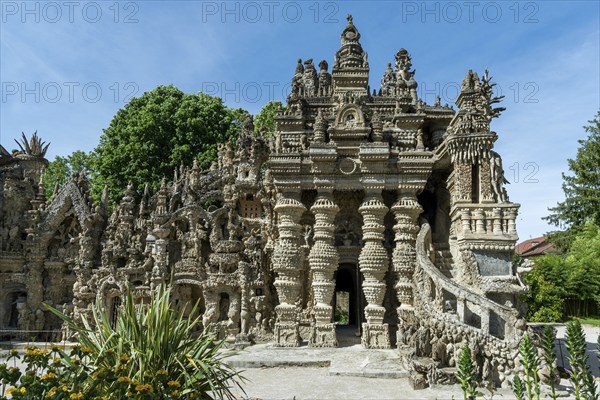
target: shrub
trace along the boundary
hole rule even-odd
[[[184,310],[175,311],[171,308],[170,289],[164,286],[152,293],[149,305],[136,305],[129,291],[113,326],[108,315],[98,303],[93,307],[91,322],[84,318],[80,325],[58,311],[49,307],[52,312],[67,322],[76,335],[79,344],[68,354],[62,348],[54,347],[49,351],[30,347],[23,358],[26,367],[24,373],[0,364],[0,377],[5,383],[2,388],[2,397],[9,394],[16,399],[118,399],[131,398],[140,400],[169,399],[234,399],[232,388],[237,387],[243,391],[241,383],[244,379],[232,368],[225,364],[223,359],[232,353],[223,350],[223,341],[215,341],[215,335],[208,330],[193,339],[191,335],[200,318],[189,319],[183,315]],[[18,353],[11,353],[11,358],[19,358]]]

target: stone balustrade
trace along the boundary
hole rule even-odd
[[[505,204],[495,204],[491,205],[477,204],[460,204],[455,207],[452,213],[452,219],[460,219],[461,232],[462,236],[475,235],[490,235],[499,236],[503,235],[516,236],[516,226],[515,222],[519,205],[511,203]]]
[[[424,311],[429,311],[430,317],[452,321],[463,326],[467,326],[485,335],[490,335],[499,339],[504,339],[508,340],[514,338],[519,327],[524,325],[524,321],[518,318],[518,313],[516,309],[499,304],[458,284],[447,277],[433,264],[429,257],[429,249],[431,245],[431,229],[428,223],[424,223],[418,235],[416,244],[417,256],[417,267],[415,283],[416,289],[421,295],[419,307]]]

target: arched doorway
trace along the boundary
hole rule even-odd
[[[359,338],[361,325],[364,320],[364,301],[361,287],[362,283],[361,275],[357,268],[356,264],[350,263],[341,263],[335,274],[335,290],[333,298],[334,317],[337,327],[336,332],[340,345],[346,344],[355,344],[360,342]]]
[[[27,293],[24,291],[15,291],[7,294],[5,300],[5,308],[3,326],[9,329],[19,329],[19,311],[20,307],[24,306],[27,300]]]

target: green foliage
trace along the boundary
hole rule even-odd
[[[93,153],[88,153],[78,150],[66,157],[57,156],[54,160],[49,163],[44,176],[45,192],[48,199],[52,196],[55,186],[64,184],[73,174],[82,172],[86,175],[89,175],[94,166],[94,157]],[[91,180],[90,185],[93,183]]]
[[[525,389],[522,381],[518,375],[515,375],[513,379],[513,384],[512,388],[513,392],[514,393],[517,400],[524,400]]]
[[[263,135],[266,137],[270,137],[274,134],[275,130],[275,117],[279,108],[285,111],[286,107],[282,105],[281,101],[270,101],[261,109],[254,119],[255,133],[260,133],[262,129],[264,131]]]
[[[528,334],[525,334],[522,339],[519,346],[519,358],[525,374],[525,383],[527,390],[527,398],[530,400],[534,399],[534,393],[536,399],[540,400],[540,385],[538,373],[539,373],[539,359],[537,354],[537,350]]]
[[[566,346],[569,353],[569,361],[571,368],[571,380],[574,390],[574,395],[576,400],[583,399],[597,399],[596,389],[594,379],[587,365],[586,342],[585,335],[579,321],[567,322],[566,335]]]
[[[0,399],[6,399],[6,394],[15,399],[35,399],[48,398],[65,400],[90,399],[119,399],[129,398],[141,400],[178,399],[233,399],[232,386],[241,388],[240,381],[244,379],[222,361],[229,354],[222,349],[223,341],[215,341],[215,336],[209,332],[204,332],[198,337],[191,338],[192,331],[200,322],[199,318],[189,319],[184,316],[184,310],[174,311],[171,307],[170,290],[163,286],[153,293],[149,305],[136,305],[129,291],[125,303],[120,309],[114,327],[101,305],[97,304],[92,309],[92,320],[83,319],[82,324],[77,324],[58,311],[49,307],[52,312],[67,322],[76,333],[80,344],[68,354],[58,347],[54,347],[49,351],[32,348],[28,349],[23,359],[26,368],[23,374],[17,369],[0,364],[0,376],[2,383]],[[9,357],[18,358],[18,353],[14,352]]]
[[[460,354],[459,357],[456,375],[459,383],[463,392],[464,400],[473,400],[480,394],[476,390],[477,386],[474,374],[474,369],[470,347],[466,345]]]
[[[154,189],[158,188],[163,177],[170,178],[181,164],[191,165],[195,157],[201,168],[207,168],[217,158],[217,145],[238,136],[242,122],[249,113],[240,109],[228,109],[219,98],[200,93],[196,94],[185,94],[173,86],[160,86],[150,92],[144,93],[141,97],[132,99],[124,108],[119,110],[100,138],[100,142],[95,151],[97,161],[94,166],[98,175],[97,191],[101,191],[104,184],[108,184],[110,200],[115,203],[120,199],[121,193],[130,180],[139,191],[147,183]]]
[[[524,299],[529,305],[528,317],[529,321],[546,322],[554,322],[559,321],[563,318],[565,311],[568,316],[587,316],[594,311],[594,305],[600,303],[600,228],[594,224],[588,223],[579,228],[578,234],[574,237],[567,253],[563,255],[550,254],[537,258],[533,270],[525,276],[525,280],[530,290],[524,295]]]
[[[588,305],[592,302],[600,302],[600,229],[596,224],[589,223],[582,226],[581,231],[575,238],[568,253],[566,255],[565,261],[569,274],[567,280],[567,296],[580,300],[579,309],[573,310],[573,314],[578,315],[588,315]]]
[[[551,398],[556,400],[556,387],[559,383],[557,367],[557,359],[555,351],[555,345],[556,337],[555,330],[550,326],[545,326],[543,333],[542,342],[543,358],[547,365],[548,371],[549,382],[551,389]]]
[[[565,272],[563,260],[559,255],[549,254],[536,259],[534,269],[525,276],[525,282],[530,289],[523,296],[523,300],[529,305],[527,318],[529,321],[542,322],[554,322],[559,321],[563,318],[564,308],[564,291],[562,287]]]
[[[338,322],[342,325],[347,325],[349,322],[349,315],[348,311],[338,307],[336,307],[335,310],[334,321]]]
[[[600,110],[593,120],[588,121],[590,125],[583,127],[589,135],[586,139],[578,141],[580,145],[575,159],[569,159],[568,164],[572,175],[563,174],[563,189],[566,199],[548,210],[552,213],[544,219],[557,226],[569,228],[582,225],[590,221],[600,226]]]

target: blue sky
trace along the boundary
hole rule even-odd
[[[510,199],[522,205],[518,222],[520,239],[541,235],[551,228],[540,218],[547,214],[547,208],[563,198],[561,172],[567,170],[567,158],[575,157],[578,142],[585,135],[581,127],[600,109],[600,3],[593,1],[428,1],[83,1],[29,2],[1,0],[0,5],[0,143],[10,150],[16,146],[12,139],[35,130],[50,143],[49,159],[78,150],[92,151],[115,112],[131,98],[162,84],[173,84],[186,92],[205,92],[223,97],[229,106],[242,107],[255,114],[269,100],[284,100],[298,58],[326,59],[331,66],[348,13],[353,14],[365,50],[369,53],[371,87],[377,89],[386,64],[402,46],[411,52],[421,98],[431,104],[439,93],[443,103],[453,103],[457,88],[468,69],[481,72],[488,66],[503,95],[506,112],[492,124],[499,137],[495,147],[503,157]]]

